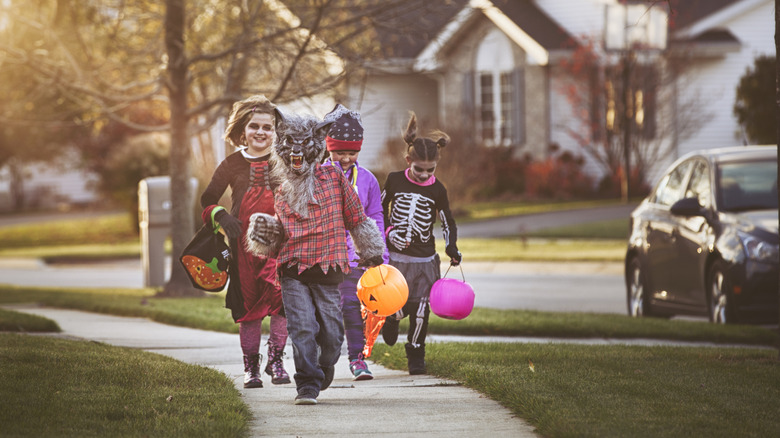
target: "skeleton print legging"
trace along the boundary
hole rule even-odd
[[[394,259],[391,252],[389,264],[399,269],[406,279],[409,290],[409,298],[401,310],[394,315],[397,320],[402,320],[406,315],[410,317],[407,338],[408,343],[415,348],[425,345],[430,310],[429,301],[430,291],[434,282],[441,278],[440,269],[440,259],[437,253],[432,260],[421,262],[402,262]]]

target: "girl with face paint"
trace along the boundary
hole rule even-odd
[[[393,172],[388,175],[382,194],[382,200],[387,248],[389,252],[389,264],[399,269],[405,276],[409,289],[409,298],[403,308],[394,315],[387,317],[382,332],[385,343],[394,346],[398,336],[398,321],[408,315],[410,319],[406,348],[409,374],[425,374],[425,341],[430,310],[429,301],[431,287],[440,277],[440,260],[436,251],[433,230],[437,216],[441,222],[446,251],[452,265],[458,265],[462,258],[457,246],[457,228],[450,209],[446,188],[434,175],[440,156],[440,150],[448,144],[450,139],[446,133],[435,131],[428,137],[417,137],[417,117],[413,112],[403,137],[407,147],[406,160],[409,167],[403,171]]]
[[[276,272],[276,260],[250,254],[242,237],[246,232],[250,216],[255,212],[274,213],[274,199],[268,178],[269,166],[268,161],[275,135],[274,122],[274,105],[262,95],[255,95],[235,103],[229,117],[225,133],[225,141],[238,149],[219,164],[201,198],[204,222],[211,223],[213,218],[224,231],[229,241],[232,257],[229,268],[230,280],[226,297],[226,307],[230,309],[234,321],[239,324],[239,337],[244,359],[244,388],[259,388],[263,386],[261,378],[261,332],[262,322],[265,317],[270,317],[270,331],[267,344],[267,362],[264,372],[271,376],[272,384],[283,384],[292,382],[283,365],[283,352],[288,338],[287,321],[284,315],[281,291]],[[232,204],[229,211],[218,203],[229,186]]]

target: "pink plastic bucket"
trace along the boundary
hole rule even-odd
[[[465,318],[470,314],[473,309],[475,297],[473,289],[467,282],[455,279],[443,278],[434,283],[431,289],[430,298],[430,306],[433,313],[442,318],[456,320],[460,320]]]

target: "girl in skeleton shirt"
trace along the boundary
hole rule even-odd
[[[458,265],[463,259],[457,247],[457,228],[450,209],[446,188],[434,175],[440,156],[440,150],[449,143],[449,135],[439,131],[432,132],[430,137],[417,137],[417,123],[416,116],[413,112],[403,137],[407,146],[406,160],[409,167],[403,171],[393,172],[388,175],[382,194],[386,241],[389,252],[389,264],[399,269],[409,285],[409,298],[403,308],[394,315],[387,317],[382,332],[385,343],[394,346],[398,336],[398,321],[408,315],[410,319],[406,347],[409,374],[425,374],[425,340],[430,312],[429,299],[431,287],[436,280],[440,279],[440,259],[436,251],[433,232],[437,215],[441,221],[446,253],[452,265]]]

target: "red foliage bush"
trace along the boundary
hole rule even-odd
[[[575,198],[585,198],[594,196],[594,184],[591,178],[583,173],[582,168],[585,161],[580,157],[576,157],[567,150],[557,155],[552,156],[543,161],[528,162],[525,171],[525,193],[528,197],[537,198],[554,198],[558,199]]]

